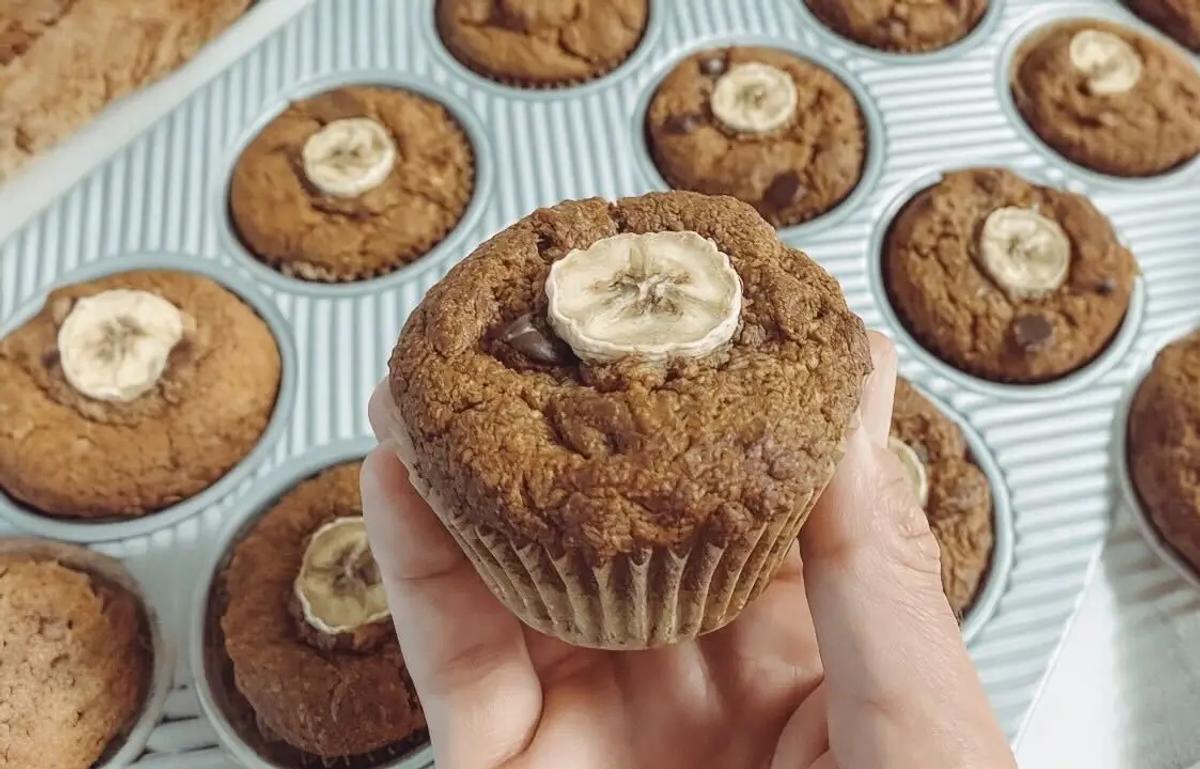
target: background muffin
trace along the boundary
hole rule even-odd
[[[987,9],[987,0],[924,0],[918,3],[907,0],[804,0],[812,11],[826,24],[840,34],[862,44],[887,51],[920,52],[942,48],[966,36],[978,23]]]
[[[1100,20],[1078,20],[1059,23],[1033,36],[1018,53],[1011,83],[1014,100],[1024,119],[1043,141],[1070,160],[1097,171],[1123,177],[1152,176],[1169,170],[1200,154],[1200,74],[1194,64],[1163,43],[1131,29]]]
[[[991,492],[986,476],[970,458],[961,429],[909,383],[901,378],[897,382],[891,429],[892,445],[913,480],[917,495],[940,547],[943,586],[952,609],[961,620],[975,601],[990,563],[994,542],[994,529]]]
[[[1137,268],[1132,254],[1119,243],[1109,221],[1082,196],[1032,184],[1005,170],[982,168],[950,173],[908,202],[893,221],[884,243],[883,273],[889,297],[901,321],[918,342],[948,363],[973,375],[1000,382],[1035,383],[1058,378],[1092,361],[1111,341],[1127,312]]]
[[[668,643],[716,629],[730,621],[764,588],[836,467],[869,364],[866,333],[833,279],[804,254],[783,244],[751,207],[735,200],[675,191],[625,199],[572,201],[534,212],[482,245],[434,287],[410,317],[391,360],[390,384],[400,423],[395,437],[411,477],[501,601],[534,628],[574,643],[607,648],[637,648]]]
[[[783,51],[767,48],[734,47],[694,53],[673,69],[656,91],[647,114],[647,129],[653,158],[670,185],[706,194],[729,194],[753,205],[765,219],[778,226],[797,224],[824,213],[842,201],[859,182],[867,152],[864,119],[853,94],[838,78],[817,64]]]
[[[277,344],[263,320],[239,298],[208,278],[181,271],[137,270],[52,290],[39,314],[0,341],[0,489],[43,514],[71,518],[139,517],[191,497],[214,483],[252,450],[268,424],[280,385],[281,360]]]
[[[1129,6],[1139,15],[1182,44],[1196,51],[1200,51],[1200,0],[1129,0]]]
[[[262,130],[243,152],[234,169],[230,189],[230,212],[240,238],[255,257],[290,276],[313,281],[334,282],[360,280],[383,275],[415,260],[437,245],[461,219],[474,190],[474,155],[462,128],[444,106],[412,92],[384,87],[353,86],[334,90],[294,103]]]
[[[583,82],[607,73],[618,66],[630,55],[644,33],[649,13],[649,0],[562,0],[555,2],[488,0],[436,0],[437,24],[442,40],[451,53],[468,68],[484,76],[504,83],[532,87],[551,87]]]
[[[1200,422],[1200,332],[1194,332],[1169,345],[1159,353],[1150,372],[1139,388],[1133,401],[1128,424],[1128,459],[1134,484],[1147,514],[1166,542],[1200,573],[1200,432],[1196,429]]]

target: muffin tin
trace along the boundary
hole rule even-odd
[[[1196,162],[1161,178],[1121,181],[1084,171],[1050,151],[1031,134],[1005,94],[1012,53],[1023,38],[1053,20],[1086,16],[1111,19],[1157,34],[1114,1],[998,0],[969,37],[939,52],[907,55],[880,53],[848,42],[818,24],[801,0],[653,0],[647,33],[629,61],[604,77],[575,87],[528,91],[494,83],[466,70],[442,47],[433,24],[433,0],[319,0],[281,27],[0,245],[0,321],[11,330],[54,285],[98,272],[149,265],[180,266],[212,274],[244,296],[259,296],[285,357],[281,422],[238,471],[184,514],[154,516],[123,530],[88,527],[75,533],[0,507],[13,524],[55,537],[105,541],[96,548],[121,559],[142,581],[170,636],[183,645],[196,618],[186,599],[208,578],[239,522],[311,468],[326,446],[369,435],[365,406],[407,314],[447,268],[491,234],[538,206],[592,194],[610,198],[664,187],[646,154],[640,116],[664,72],[688,52],[708,45],[773,44],[828,65],[858,96],[869,125],[868,169],[850,198],[829,215],[782,232],[839,278],[851,307],[868,322],[898,339],[902,373],[957,417],[997,496],[997,557],[983,594],[964,629],[987,691],[1007,733],[1015,740],[1073,613],[1114,511],[1123,452],[1112,444],[1118,403],[1140,375],[1138,365],[1163,336],[1200,318],[1200,196],[1196,196]],[[955,372],[913,345],[879,290],[879,232],[910,193],[945,170],[968,165],[1001,165],[1036,181],[1089,195],[1139,259],[1144,275],[1122,332],[1095,364],[1072,378],[1033,387],[994,386]],[[288,279],[254,262],[230,236],[225,191],[230,169],[246,140],[293,96],[351,82],[393,83],[418,90],[446,104],[467,129],[476,153],[477,189],[467,214],[441,247],[395,274],[360,284],[331,286]],[[197,650],[192,648],[175,671],[175,685],[137,767],[222,767],[241,753],[219,720],[210,723],[196,696]]]

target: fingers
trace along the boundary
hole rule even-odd
[[[885,447],[895,379],[895,358],[889,342],[877,335],[871,338],[876,367],[864,390],[861,426],[849,437],[847,453],[801,534],[805,582],[825,674],[831,751],[841,769],[857,769],[919,766],[937,769],[966,766],[1003,767],[1013,766],[1007,743],[991,711],[941,587],[937,545],[896,460]]]
[[[439,765],[475,769],[488,769],[502,764],[525,749],[541,714],[541,688],[525,645],[523,627],[490,593],[449,533],[408,481],[408,475],[389,443],[376,448],[363,462],[361,481],[364,515],[373,552],[379,565],[404,657],[427,717]]]

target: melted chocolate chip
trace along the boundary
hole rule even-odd
[[[801,182],[799,174],[794,171],[787,171],[776,176],[764,192],[764,199],[772,208],[781,209],[789,207],[799,201],[808,191]]]
[[[710,77],[717,77],[723,74],[727,70],[727,65],[724,57],[720,55],[714,55],[705,59],[700,62],[700,71],[704,74]]]
[[[530,314],[525,314],[516,318],[500,331],[499,338],[521,354],[535,362],[551,365],[562,365],[570,362],[571,356],[567,347],[558,339],[546,333],[534,323]]]
[[[1116,283],[1114,279],[1110,277],[1106,277],[1098,282],[1095,287],[1096,292],[1103,296],[1111,295],[1116,290]]]
[[[44,368],[50,369],[59,364],[60,358],[60,354],[57,348],[53,348],[44,352],[41,357],[41,362]]]
[[[697,128],[701,123],[701,119],[697,116],[693,114],[676,114],[668,118],[664,123],[664,127],[669,133],[678,134],[684,134],[689,133]]]
[[[1040,314],[1029,314],[1017,317],[1014,322],[1013,331],[1016,342],[1025,352],[1035,352],[1045,348],[1054,335],[1054,328],[1050,321]]]

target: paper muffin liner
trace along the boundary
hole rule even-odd
[[[788,516],[766,521],[723,543],[708,542],[701,536],[691,543],[674,547],[647,547],[593,563],[580,551],[551,549],[533,540],[504,534],[455,512],[419,472],[419,461],[406,427],[393,404],[391,435],[399,458],[409,471],[410,482],[443,523],[493,594],[522,621],[534,629],[577,646],[616,650],[644,649],[672,644],[720,629],[734,619],[765,588],[778,569],[823,490],[824,483],[809,494]]]

